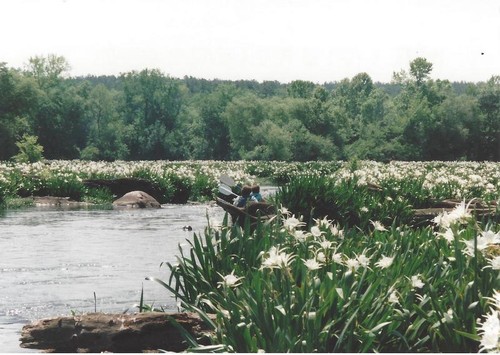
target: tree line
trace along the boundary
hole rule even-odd
[[[395,72],[390,83],[375,83],[366,72],[340,81],[321,84],[298,80],[285,84],[274,81],[242,81],[209,80],[190,77],[173,78],[156,69],[129,72],[116,76],[68,77],[69,64],[63,56],[31,57],[23,69],[11,68],[0,62],[0,160],[30,159],[30,154],[48,159],[131,160],[182,160],[186,159],[307,161],[311,160],[368,159],[381,161],[396,160],[500,160],[500,76],[493,76],[485,83],[457,83],[431,79],[432,64],[424,58],[417,58],[410,62],[408,69]]]

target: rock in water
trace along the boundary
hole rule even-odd
[[[142,191],[132,191],[127,193],[120,198],[114,201],[113,204],[114,207],[123,208],[160,208],[161,206],[159,202],[154,198],[150,195]]]

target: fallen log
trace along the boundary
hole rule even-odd
[[[200,317],[194,313],[175,313],[148,312],[133,314],[115,314],[93,313],[73,316],[44,319],[23,327],[20,340],[22,348],[38,349],[47,352],[90,352],[94,353],[103,352],[149,352],[161,350],[179,352],[187,349],[187,345],[177,327],[172,323],[172,319],[194,337],[200,339],[199,343],[208,345],[208,336],[211,332]]]

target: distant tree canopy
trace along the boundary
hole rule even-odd
[[[492,76],[489,81],[478,83],[452,83],[446,80],[431,80],[433,64],[421,57],[410,61],[408,71],[395,72],[391,83],[375,83],[366,72],[339,81],[320,84],[299,80],[284,84],[274,81],[236,81],[199,79],[191,77],[173,78],[156,69],[129,72],[118,76],[68,77],[69,64],[64,57],[50,55],[46,57],[31,57],[24,69],[13,69],[0,62],[0,160],[16,159],[40,152],[48,159],[135,160],[165,159],[169,160],[198,159],[233,160],[242,159],[299,161],[344,159],[403,160],[500,160],[500,76]]]

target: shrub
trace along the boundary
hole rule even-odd
[[[30,135],[24,134],[20,140],[15,144],[19,149],[19,153],[12,158],[19,163],[30,163],[37,162],[43,159],[43,155],[42,154],[44,149],[38,142],[38,137]]]

